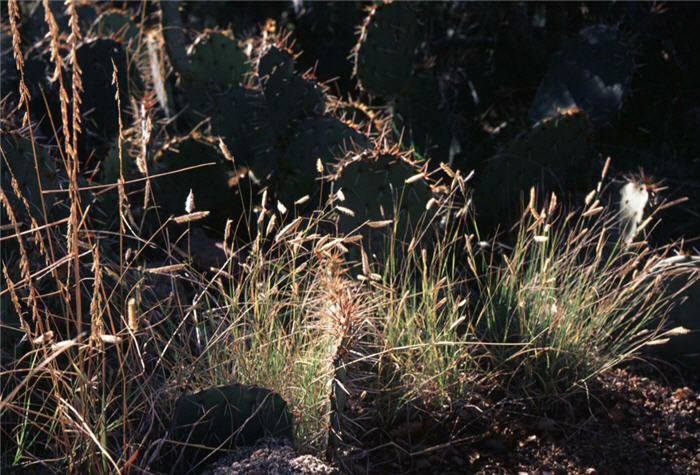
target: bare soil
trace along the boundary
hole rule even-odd
[[[532,411],[518,401],[489,402],[489,397],[474,396],[474,406],[466,405],[441,419],[417,412],[397,433],[397,437],[388,444],[337,460],[343,472],[362,473],[457,473],[598,474],[700,474],[700,377],[696,369],[678,369],[660,361],[657,366],[642,362],[633,362],[602,375],[591,386],[589,392],[565,405],[553,403],[550,416],[534,416]]]
[[[511,399],[496,401],[497,394],[475,395],[473,399],[441,416],[416,410],[404,423],[391,430],[391,442],[364,449],[335,456],[332,465],[310,456],[299,456],[288,443],[265,440],[254,447],[235,451],[218,461],[205,473],[278,474],[307,473],[361,473],[392,474],[396,473],[485,474],[700,474],[700,375],[696,369],[679,369],[664,362],[654,365],[644,362],[633,362],[602,375],[592,384],[589,393],[564,405],[552,404],[549,416],[533,416],[522,402]]]

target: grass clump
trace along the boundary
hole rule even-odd
[[[191,364],[194,385],[205,387],[234,380],[272,389],[282,395],[289,404],[295,418],[298,444],[306,450],[326,449],[337,366],[341,358],[369,328],[370,314],[364,289],[344,275],[341,255],[356,238],[330,238],[317,232],[327,218],[320,212],[308,219],[296,218],[275,228],[276,217],[272,212],[262,211],[270,215],[259,220],[258,233],[239,269],[240,273],[219,287],[206,320],[196,326],[200,354]]]
[[[668,248],[656,250],[643,241],[627,246],[620,237],[620,225],[615,213],[594,203],[583,209],[568,213],[557,206],[555,194],[538,212],[532,191],[531,201],[516,229],[515,243],[511,248],[496,252],[477,252],[469,244],[469,263],[475,275],[474,283],[480,296],[472,319],[481,340],[489,345],[489,369],[501,375],[505,388],[532,396],[562,396],[584,388],[587,382],[604,371],[635,356],[643,346],[663,330],[666,314],[678,293],[669,291],[669,282],[686,271],[659,267],[667,256]]]

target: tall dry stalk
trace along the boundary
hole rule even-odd
[[[17,22],[20,17],[18,4],[16,0],[9,0],[8,5],[8,14],[13,47],[13,51],[16,67],[20,74],[19,87],[19,96],[18,109],[25,107],[22,121],[23,125],[28,125],[33,154],[37,183],[46,232],[50,233],[50,228],[41,180],[38,172],[39,167],[33,131],[30,121],[30,94],[25,81],[23,55],[21,49],[21,38]],[[24,282],[30,286],[30,300],[35,324],[40,325],[41,332],[44,325],[38,318],[37,309],[37,296],[30,284],[28,268],[28,258],[23,246],[16,220],[11,220],[15,228],[16,238],[20,247],[22,269]],[[30,212],[25,200],[25,207],[30,217],[32,228],[37,230],[34,234],[35,239],[39,245],[45,257],[47,265],[56,261],[52,239],[48,237],[49,255],[44,251],[44,240],[37,223]],[[12,185],[16,195],[22,197],[15,180],[13,178]],[[9,215],[9,202],[4,198],[3,203]],[[56,280],[57,274],[54,268],[51,272]]]
[[[76,57],[77,46],[80,39],[80,34],[77,15],[74,0],[66,1],[69,18],[69,23],[71,30],[68,40],[70,47],[69,61],[72,68],[72,102],[64,83],[63,72],[66,66],[60,54],[60,32],[48,0],[43,0],[45,20],[49,27],[49,41],[51,56],[54,66],[53,81],[58,80],[62,127],[64,138],[63,144],[64,154],[64,166],[68,174],[69,188],[70,212],[67,241],[68,254],[72,256],[74,273],[73,280],[75,287],[75,323],[79,335],[82,328],[82,307],[78,233],[83,220],[80,202],[80,194],[78,180],[79,164],[77,148],[78,135],[80,131],[80,94],[82,90],[81,72]],[[68,106],[72,106],[72,115],[69,121]]]

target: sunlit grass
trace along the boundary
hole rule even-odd
[[[364,226],[347,236],[337,231],[338,205],[334,198],[303,215],[268,203],[268,189],[242,219],[254,238],[243,244],[225,232],[225,263],[216,268],[198,271],[189,252],[176,251],[177,239],[189,244],[191,225],[200,216],[187,210],[186,225],[177,228],[150,203],[137,221],[130,218],[122,181],[117,182],[118,229],[96,229],[79,183],[75,133],[54,137],[70,183],[64,202],[71,214],[56,224],[48,222],[45,202],[39,213],[22,200],[23,190],[15,180],[0,195],[9,224],[3,223],[3,241],[16,247],[3,263],[4,292],[19,323],[2,322],[3,330],[23,335],[10,351],[2,348],[2,460],[9,468],[68,473],[157,472],[183,456],[183,445],[172,440],[171,423],[177,403],[184,395],[215,386],[240,383],[272,389],[284,398],[294,416],[296,443],[301,450],[322,453],[334,439],[354,443],[363,426],[352,419],[359,404],[370,421],[390,421],[398,409],[414,403],[429,409],[454,404],[486,382],[502,388],[503,397],[564,398],[580,390],[601,373],[637,355],[641,347],[661,333],[665,315],[680,291],[668,287],[675,278],[698,279],[686,268],[662,264],[671,248],[655,249],[642,240],[628,244],[620,240],[618,217],[595,193],[581,209],[564,207],[551,195],[539,205],[533,190],[529,204],[509,235],[484,240],[478,228],[478,211],[471,208],[469,180],[442,163],[441,191],[407,227],[395,219]],[[53,130],[78,130],[80,111],[60,82],[61,119]],[[401,190],[396,190],[394,215],[401,218]],[[50,45],[58,51],[59,34],[52,24]],[[29,97],[22,96],[21,106],[29,112]],[[367,239],[369,232],[382,234],[383,239]],[[149,251],[159,259],[156,264],[145,257]],[[28,127],[28,141],[39,146]],[[76,71],[71,85],[80,84]],[[17,42],[18,69],[22,62]],[[15,23],[11,35],[19,38]]]

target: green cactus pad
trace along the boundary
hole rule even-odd
[[[111,225],[117,221],[119,217],[119,196],[117,187],[104,191],[97,195],[97,205],[95,209],[95,214],[98,220],[102,221],[105,227],[111,229]],[[100,184],[116,184],[120,177],[120,169],[119,148],[116,142],[110,149],[102,164],[100,179]],[[128,147],[124,146],[122,153],[121,165],[124,178],[127,181],[131,179],[138,178],[142,176],[137,168],[135,158],[129,152]],[[131,203],[142,203],[143,197],[143,183],[137,182],[138,183],[124,184],[124,190]]]
[[[242,88],[236,88],[218,96],[210,113],[212,134],[222,137],[235,159],[236,163],[247,166],[258,179],[264,179],[274,170],[275,162],[275,156],[272,149],[273,135],[266,106],[265,98],[259,91]]]
[[[306,194],[315,195],[318,188],[316,165],[316,160],[320,159],[325,166],[344,157],[344,150],[364,149],[370,146],[367,137],[344,123],[331,117],[323,116],[304,119],[297,127],[293,138],[283,158],[281,171],[284,175],[284,183],[279,195],[280,199],[286,203],[290,203]]]
[[[341,90],[346,91],[351,90],[355,86],[351,80],[353,65],[347,56],[347,52],[351,51],[355,45],[356,37],[355,31],[357,26],[362,20],[362,4],[354,2],[308,2],[296,18],[295,37],[300,48],[304,53],[300,60],[304,64],[304,68],[314,68],[315,75],[321,80],[326,81],[334,79]]]
[[[339,120],[325,116],[304,119],[296,129],[294,138],[285,155],[284,162],[292,168],[306,170],[315,168],[317,159],[321,159],[322,163],[328,164],[335,159],[343,158],[343,149],[352,149],[354,144],[357,148],[364,149],[370,146],[369,141],[366,136]]]
[[[2,154],[0,161],[0,168],[2,172],[2,183],[14,212],[19,220],[24,213],[24,206],[20,204],[19,198],[15,196],[11,186],[11,180],[10,169],[17,182],[22,194],[29,204],[33,218],[38,220],[43,218],[42,205],[33,152],[31,141],[16,134],[6,134],[0,140],[0,147]],[[58,187],[57,173],[54,167],[46,149],[36,143],[37,160],[40,170],[39,175],[43,190],[54,189]],[[61,195],[45,195],[45,202],[49,212],[56,211],[52,205],[54,198]]]
[[[358,79],[360,88],[379,96],[392,96],[407,86],[411,76],[415,49],[419,44],[418,23],[411,5],[403,2],[395,2],[371,8],[361,30],[360,38],[355,49],[355,58],[354,73]]]
[[[24,2],[20,3],[20,8],[29,10],[22,13],[22,17],[28,19],[22,27],[21,36],[25,44],[32,44],[38,41],[42,41],[48,32],[48,26],[45,19],[45,13],[43,2]],[[97,17],[97,11],[92,5],[88,4],[76,5],[76,10],[80,31],[87,31],[90,26]],[[63,2],[53,1],[49,1],[50,9],[56,21],[59,31],[70,31],[69,18],[66,11],[66,7]]]
[[[260,57],[258,65],[258,76],[261,78],[274,74],[280,74],[284,77],[290,77],[294,74],[295,66],[295,60],[292,54],[285,49],[281,49],[274,45],[269,47],[265,53]]]
[[[421,155],[425,155],[444,161],[448,161],[448,153],[451,137],[449,130],[446,106],[440,107],[440,94],[436,77],[431,73],[423,73],[413,77],[404,91],[396,97],[392,108],[395,128],[400,132],[404,130],[403,141],[408,146],[413,146]]]
[[[630,44],[616,28],[604,25],[594,25],[583,29],[576,36],[565,42],[555,55],[545,76],[538,90],[533,104],[528,114],[530,121],[536,122],[555,116],[558,110],[564,110],[576,107],[585,111],[592,122],[597,124],[606,122],[620,109],[623,97],[628,87],[634,68],[634,64]]]
[[[98,39],[83,44],[76,51],[77,62],[82,72],[81,76],[83,88],[81,95],[81,105],[82,127],[84,131],[93,134],[109,143],[115,138],[118,132],[118,117],[117,102],[115,98],[116,87],[112,84],[113,68],[113,62],[117,69],[121,98],[122,108],[126,107],[128,86],[126,53],[121,43],[111,39]],[[93,150],[85,150],[81,147],[82,155]],[[81,141],[86,140],[86,134],[82,133]],[[91,144],[86,144],[89,149]]]
[[[527,193],[530,187],[540,185],[549,190],[559,191],[572,167],[580,164],[584,159],[588,151],[588,139],[592,130],[586,114],[579,111],[572,111],[566,114],[538,123],[530,130],[515,138],[512,142],[489,161],[486,167],[477,179],[475,203],[478,218],[482,224],[506,223],[520,214],[520,193]]]
[[[674,324],[680,325],[688,329],[696,332],[695,339],[699,342],[695,349],[700,353],[700,322],[700,281],[696,281],[685,290],[682,294],[678,304],[670,312],[669,317]],[[688,283],[679,278],[674,284],[674,290],[675,290]],[[700,260],[699,256],[687,257],[688,262],[695,261],[696,269]]]
[[[685,289],[677,299],[677,303],[671,310],[668,316],[670,327],[681,326],[690,331],[686,333],[669,336],[666,342],[656,347],[660,352],[668,357],[676,358],[693,367],[700,369],[700,311],[700,281],[696,281]],[[688,286],[687,276],[677,277],[672,281],[670,291],[678,292],[683,286]],[[697,268],[700,258],[696,256],[687,256],[683,264]]]
[[[5,93],[16,93],[19,75],[13,55],[7,50],[3,50],[0,56],[0,66],[2,69],[2,74],[0,77],[0,86]],[[3,28],[0,32],[0,42],[4,45],[10,45],[12,41],[11,34]]]
[[[212,162],[213,165],[175,173],[154,179],[154,183],[156,204],[165,211],[166,215],[180,215],[185,214],[185,201],[191,188],[194,195],[195,211],[207,210],[211,212],[210,222],[220,223],[225,222],[226,214],[230,209],[234,196],[228,185],[229,176],[232,172],[232,166],[217,149],[207,143],[190,138],[175,144],[156,156],[156,166],[155,173],[171,172],[194,166]]]
[[[283,69],[277,69],[264,84],[264,91],[267,105],[270,115],[271,125],[278,135],[291,133],[296,127],[299,120],[317,114],[323,113],[325,102],[325,96],[322,88],[312,79],[308,79],[296,74],[288,77]]]
[[[97,36],[104,37],[113,37],[120,40],[126,45],[131,45],[130,51],[134,50],[140,33],[139,29],[130,18],[119,10],[108,10],[100,15],[95,21],[91,28],[91,33]]]
[[[239,85],[243,79],[245,74],[251,70],[247,56],[239,47],[236,41],[219,32],[208,32],[201,35],[195,40],[188,53],[192,72],[183,76],[183,85],[187,92],[187,98],[195,108],[200,108],[209,103],[211,95]]]
[[[339,212],[338,228],[345,233],[350,233],[367,221],[393,220],[397,238],[409,241],[412,236],[412,232],[425,212],[429,200],[433,197],[431,187],[424,178],[406,185],[405,180],[421,172],[419,167],[404,157],[396,154],[366,152],[343,163],[333,181],[334,193],[341,189],[346,199],[338,204],[353,211],[354,216]],[[365,247],[379,253],[383,247],[387,232],[391,227],[384,228],[364,228],[363,233]],[[398,216],[394,213],[398,207]]]
[[[269,46],[261,56],[258,63],[258,73],[265,96],[271,127],[274,133],[274,146],[283,151],[289,143],[292,134],[300,120],[313,115],[323,113],[326,100],[323,87],[318,84],[313,77],[300,74],[295,67],[295,58],[291,50],[284,47],[284,43]]]
[[[265,437],[272,437],[293,439],[293,420],[286,403],[280,395],[267,389],[239,384],[209,388],[197,393],[185,395],[179,402],[175,410],[173,425],[173,440],[187,444],[185,463],[190,464],[198,462],[217,448],[225,450],[238,446],[248,446]]]

